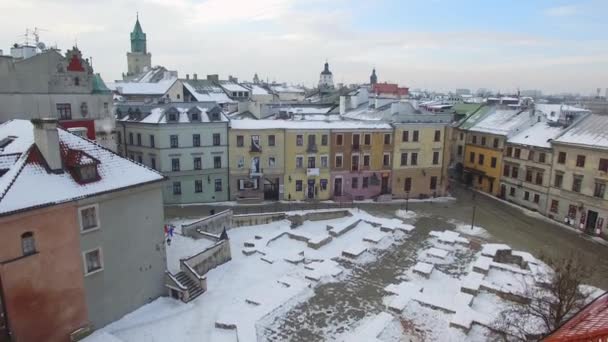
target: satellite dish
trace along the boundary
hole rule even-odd
[[[38,42],[37,44],[37,48],[41,50],[45,50],[46,48],[46,47],[45,43],[41,42]]]

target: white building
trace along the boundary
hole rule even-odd
[[[329,69],[329,65],[327,61],[324,65],[324,70],[320,73],[320,77],[318,87],[319,87],[319,91],[323,93],[334,89],[333,75],[331,71]]]

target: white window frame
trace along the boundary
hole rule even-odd
[[[336,153],[334,156],[334,166],[335,168],[340,168],[340,169],[344,168],[344,158],[343,153]],[[341,165],[338,167],[336,161],[338,156],[339,157],[340,157],[342,161]]]
[[[104,264],[103,251],[102,247],[97,247],[92,249],[86,250],[82,252],[83,265],[84,269],[84,277],[89,276],[100,272],[104,270],[105,269]],[[102,266],[98,269],[90,272],[88,272],[87,261],[86,255],[91,252],[95,252],[93,251],[99,251],[100,265]]]
[[[383,155],[383,161],[382,166],[384,167],[386,166],[391,167],[391,153],[387,152],[384,152]],[[384,162],[384,157],[387,156],[388,156],[388,165],[385,165]]]
[[[78,209],[78,217],[80,228],[81,234],[83,234],[95,231],[100,230],[101,226],[100,227],[99,206],[97,203],[95,204],[83,206]],[[87,229],[85,229],[83,225],[82,214],[83,211],[93,207],[95,208],[96,219],[97,223],[96,227]]]
[[[320,156],[320,168],[329,168],[329,156],[326,154]],[[323,165],[323,158],[325,158],[325,165]]]

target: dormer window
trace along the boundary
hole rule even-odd
[[[95,164],[91,164],[89,165],[85,165],[77,167],[77,171],[79,175],[80,181],[83,183],[88,183],[97,180],[98,178],[97,168]]]
[[[189,113],[191,122],[200,122],[201,120],[201,112],[198,108],[194,107],[187,112]]]
[[[167,110],[167,120],[171,122],[175,122],[178,121],[179,116],[179,112],[173,107]]]
[[[195,113],[191,114],[191,121],[198,121],[196,122],[200,121],[200,117],[198,113]]]
[[[173,113],[170,113],[169,116],[169,121],[177,121],[177,115]]]

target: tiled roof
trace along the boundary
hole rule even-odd
[[[600,341],[608,339],[608,291],[593,301],[546,338],[542,341],[548,342],[567,341]]]
[[[2,167],[6,167],[6,172],[0,176],[0,215],[6,215],[18,211],[72,201],[78,199],[163,180],[163,176],[155,171],[127,159],[121,157],[89,140],[80,137],[60,128],[58,132],[64,169],[64,173],[53,173],[48,170],[46,162],[34,143],[33,124],[26,120],[12,120],[0,125],[0,140],[8,136],[16,137],[0,155]],[[87,183],[79,183],[70,171],[73,166],[92,164],[97,163],[98,179]]]

